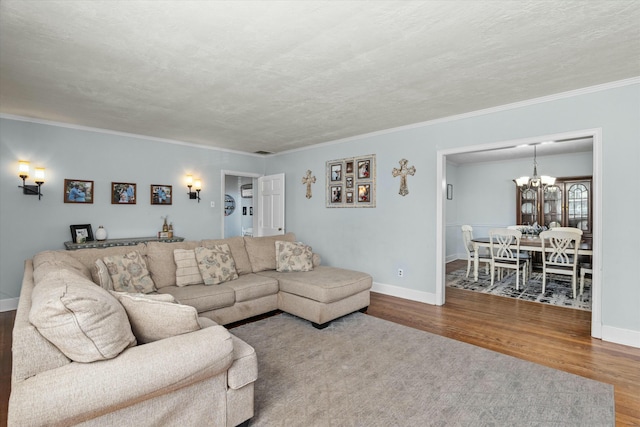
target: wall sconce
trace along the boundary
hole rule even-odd
[[[199,196],[201,189],[201,180],[199,179],[193,179],[192,175],[187,175],[186,179],[187,181],[187,186],[189,190],[188,193],[190,199],[194,200],[194,199],[198,201],[199,204],[200,200],[200,196]],[[192,192],[192,187],[195,187],[195,192]]]
[[[45,181],[45,168],[35,168],[35,176],[34,180],[37,185],[26,185],[26,180],[29,176],[29,162],[25,161],[19,161],[19,176],[23,181],[23,185],[18,187],[23,189],[23,194],[28,195],[38,195],[39,201],[42,195],[41,190],[41,186]]]

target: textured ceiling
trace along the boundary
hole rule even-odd
[[[278,152],[381,130],[431,120],[619,80],[640,76],[640,1],[595,0],[441,1],[56,1],[1,0],[0,5],[0,113],[144,135],[247,152]]]

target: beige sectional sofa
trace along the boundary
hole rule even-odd
[[[235,426],[245,423],[253,416],[253,394],[257,373],[257,358],[252,347],[228,332],[224,325],[279,309],[308,320],[321,329],[332,320],[368,306],[372,278],[368,274],[320,265],[318,256],[314,254],[312,271],[277,272],[276,241],[295,242],[295,235],[289,233],[283,236],[234,238],[173,243],[150,242],[135,246],[69,251],[45,251],[26,261],[22,289],[13,332],[12,384],[8,414],[9,426],[66,425],[177,425]],[[192,249],[227,244],[235,265],[234,279],[215,285],[194,284],[178,287],[174,249]],[[145,295],[111,291],[112,284],[101,263],[105,257],[121,257],[133,253],[143,258],[155,291]],[[105,306],[108,314],[100,315]]]

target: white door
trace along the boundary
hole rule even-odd
[[[275,174],[277,175],[264,176],[258,178],[258,188],[257,195],[258,207],[257,211],[258,217],[258,231],[257,236],[267,236],[285,234],[285,185],[284,174]]]

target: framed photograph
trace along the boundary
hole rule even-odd
[[[352,204],[354,201],[354,193],[351,191],[347,191],[345,195],[346,199],[346,203]]]
[[[112,182],[112,188],[111,192],[112,196],[111,203],[114,204],[136,204],[136,198],[137,194],[136,189],[136,184],[132,183]]]
[[[242,215],[245,216],[247,215],[247,207],[245,206],[243,206],[242,211]]]
[[[353,188],[353,177],[351,176],[347,176],[345,179],[345,184],[346,188]]]
[[[64,179],[64,203],[72,203],[93,204],[93,195],[94,181],[73,179]]]
[[[364,156],[331,160],[326,162],[326,207],[337,208],[375,208],[376,170],[375,164],[376,160],[376,154],[371,154]]]
[[[447,184],[447,189],[446,194],[447,200],[452,200],[453,198],[453,185],[451,184]]]
[[[151,205],[172,205],[172,185],[150,185]]]
[[[347,174],[351,174],[353,173],[353,169],[354,163],[353,161],[347,161],[346,163],[346,167],[345,169]]]
[[[331,203],[342,203],[342,186],[332,186],[331,189]]]
[[[358,202],[361,203],[370,203],[371,199],[371,185],[369,184],[362,184],[358,185]]]
[[[358,179],[368,179],[370,178],[371,170],[371,160],[366,159],[368,160],[359,160],[358,163],[358,171],[357,175]]]
[[[73,243],[83,243],[95,240],[94,239],[92,231],[92,228],[90,224],[85,224],[81,225],[70,225],[70,229]]]
[[[253,214],[253,207],[250,207],[250,216],[254,215]]]
[[[342,165],[341,163],[339,164],[335,164],[331,165],[331,181],[335,182],[336,181],[341,181],[342,179]]]

